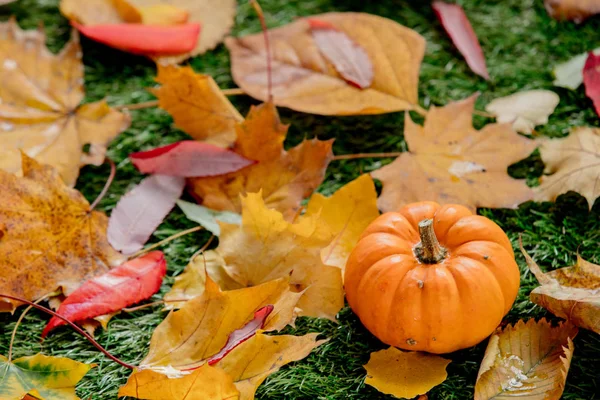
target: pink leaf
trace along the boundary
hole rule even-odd
[[[153,251],[143,256],[124,263],[104,274],[87,281],[64,300],[57,311],[58,314],[74,322],[80,321],[113,312],[147,299],[158,291],[166,272],[166,263],[163,253],[159,251]],[[42,338],[46,337],[51,330],[66,323],[57,317],[53,317],[42,332]]]
[[[255,163],[230,150],[224,149],[210,144],[194,141],[182,141],[143,152],[131,153],[130,159],[140,172],[183,177],[203,177],[219,175],[234,172]]]
[[[600,55],[595,55],[594,52],[589,52],[583,71],[583,78],[586,94],[593,102],[596,112],[600,117]]]
[[[121,50],[136,54],[151,56],[182,54],[194,49],[199,38],[200,32],[200,24],[194,23],[170,26],[137,24],[133,23],[91,25],[82,25],[76,22],[72,22],[73,26],[86,37],[96,41]]]
[[[471,70],[487,80],[489,80],[489,76],[486,65],[484,55],[476,35],[463,9],[458,5],[435,1],[432,6],[439,20],[455,45],[466,60]]]
[[[374,71],[372,63],[368,54],[360,45],[356,43],[343,32],[340,31],[330,24],[314,18],[308,18],[313,38],[320,51],[327,60],[332,63],[338,73],[349,83],[359,88],[363,89],[369,87],[372,83],[374,76]]]
[[[110,216],[107,233],[109,243],[116,249],[126,254],[131,254],[142,248],[148,239],[169,213],[182,193],[185,185],[185,179],[180,177],[174,177],[162,175],[152,175],[144,180],[132,190],[120,199]]]

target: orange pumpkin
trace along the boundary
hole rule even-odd
[[[491,334],[512,306],[519,288],[520,274],[509,239],[499,226],[485,217],[476,215],[461,205],[440,205],[434,202],[420,202],[407,205],[398,211],[383,214],[369,225],[349,257],[345,272],[345,285],[347,300],[368,330],[385,343],[404,349],[441,353],[445,353],[473,346]]]

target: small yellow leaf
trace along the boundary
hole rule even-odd
[[[424,394],[447,379],[446,368],[451,361],[438,356],[419,352],[404,352],[394,347],[372,353],[369,361],[364,367],[367,371],[366,384],[374,387],[381,392],[403,398],[411,398]]]
[[[529,90],[515,93],[508,96],[497,98],[492,101],[486,106],[485,110],[490,113],[496,116],[498,123],[511,123],[514,130],[518,132],[530,134],[537,125],[542,125],[548,123],[548,118],[554,111],[560,100],[559,96],[555,92],[547,90]]]
[[[552,327],[549,322],[543,319],[538,322],[531,318],[526,324],[523,320],[518,321],[514,326],[510,325],[503,329],[499,328],[491,337],[483,360],[481,364],[475,388],[475,400],[498,400],[509,399],[546,400],[557,400],[561,398],[574,349],[572,339],[577,333],[577,328],[568,322]]]
[[[165,302],[165,309],[169,310],[174,309],[181,308],[186,301],[194,298],[203,294],[206,281],[206,271],[212,263],[219,262],[219,258],[218,254],[212,251],[208,251],[200,254],[190,260],[183,273],[175,278],[175,281],[171,289],[163,298]]]

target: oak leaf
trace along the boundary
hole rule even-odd
[[[600,13],[600,0],[544,0],[545,8],[552,17],[559,20],[572,20],[578,23],[595,14]]]
[[[485,108],[486,111],[494,115],[499,123],[511,123],[514,130],[518,132],[530,134],[537,125],[542,125],[548,123],[548,118],[554,111],[560,100],[559,96],[554,92],[547,90],[530,90],[515,93],[505,97],[497,98],[490,102]]]
[[[4,400],[20,400],[29,395],[46,400],[80,400],[75,393],[75,386],[94,365],[85,364],[63,357],[46,356],[41,354],[30,356],[22,357],[11,362],[4,356],[0,355],[0,398]]]
[[[480,367],[475,388],[475,400],[522,398],[537,400],[557,400],[561,398],[574,349],[572,339],[577,335],[577,327],[567,322],[554,327],[544,319],[536,322],[533,318],[526,322],[520,320],[514,325],[509,325],[503,329],[499,328],[490,338],[485,355]]]
[[[106,146],[115,136],[126,129],[130,122],[129,116],[112,109],[103,101],[80,105],[84,97],[82,53],[77,34],[75,34],[58,55],[49,52],[45,46],[45,35],[42,30],[34,31],[22,31],[13,19],[0,24],[0,63],[3,67],[0,71],[0,100],[0,169],[12,172],[20,172],[20,150],[40,162],[57,168],[64,181],[70,186],[74,186],[81,165],[90,164],[99,165],[104,161]],[[85,154],[82,149],[87,143],[91,150]]]
[[[272,53],[272,93],[275,104],[304,112],[326,115],[344,115],[375,114],[413,109],[418,106],[417,89],[420,64],[424,55],[425,41],[418,33],[383,17],[362,13],[327,13],[300,19],[285,26],[268,31]],[[311,25],[315,26],[315,21],[330,26],[343,33],[366,52],[374,69],[374,76],[369,88],[360,89],[349,83],[339,73],[334,66],[320,50],[313,36]],[[254,34],[238,38],[227,37],[225,43],[231,54],[233,80],[248,94],[265,102],[268,98],[267,60],[263,34]]]
[[[369,361],[364,367],[368,373],[364,383],[374,387],[381,392],[403,398],[412,398],[426,393],[431,389],[447,379],[446,368],[451,361],[438,356],[419,352],[404,352],[392,346],[387,349],[371,353]]]
[[[428,111],[424,126],[416,125],[408,115],[405,121],[405,137],[409,150],[401,155],[392,163],[370,174],[383,182],[383,189],[378,202],[380,209],[386,212],[396,210],[406,203],[429,200],[444,204],[455,203],[465,205],[473,210],[478,207],[503,208],[513,208],[523,202],[533,198],[533,193],[524,182],[511,178],[507,173],[507,166],[528,156],[536,146],[536,142],[516,134],[508,124],[488,124],[481,130],[475,130],[472,125],[472,116],[476,95],[465,100],[451,103],[443,107],[433,107]]]
[[[84,281],[94,276],[105,272],[123,262],[123,257],[110,246],[106,237],[108,218],[102,213],[91,210],[88,202],[79,192],[66,186],[54,168],[42,165],[23,154],[22,168],[24,176],[22,177],[0,170],[0,266],[0,292],[34,301],[61,287],[67,296]],[[12,311],[20,303],[9,300],[0,302],[0,311]]]
[[[258,163],[235,172],[216,177],[192,178],[187,181],[191,192],[204,206],[214,209],[237,212],[241,211],[240,195],[262,191],[268,207],[284,212],[287,218],[291,218],[295,215],[302,200],[313,192],[323,180],[326,168],[333,156],[331,149],[333,141],[306,140],[288,151],[284,150],[283,146],[288,126],[282,124],[273,103],[265,103],[256,107],[252,107],[245,121],[236,125],[237,139],[234,148],[235,152],[246,158],[258,161]]]
[[[545,174],[541,179],[541,185],[535,188],[535,200],[540,201],[553,201],[561,194],[571,191],[577,192],[586,198],[590,209],[593,205],[595,200],[600,194],[600,129],[587,127],[579,127],[573,129],[567,138],[557,139],[550,139],[543,141],[540,147],[540,154],[545,166]]]

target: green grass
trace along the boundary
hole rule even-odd
[[[582,89],[570,91],[552,87],[551,66],[584,51],[598,47],[600,43],[600,17],[579,25],[555,22],[546,15],[541,0],[465,0],[461,2],[470,18],[484,49],[492,81],[486,82],[472,73],[445,35],[426,1],[381,0],[369,2],[354,0],[262,0],[269,26],[280,26],[300,16],[332,11],[364,11],[391,18],[418,31],[427,38],[427,51],[421,71],[420,98],[424,106],[445,104],[481,91],[477,106],[480,110],[491,99],[525,89],[544,88],[556,91],[562,100],[547,125],[539,128],[540,134],[553,137],[566,135],[571,127],[581,125],[598,126],[598,119]],[[306,359],[288,366],[270,377],[258,390],[258,399],[391,399],[364,384],[364,365],[372,352],[386,347],[366,331],[351,311],[346,307],[339,315],[339,325],[325,320],[301,318],[294,329],[288,328],[287,333],[319,332],[331,340],[316,350]],[[519,233],[523,233],[526,247],[543,268],[552,269],[573,263],[578,249],[585,258],[600,263],[600,231],[599,204],[589,213],[584,198],[570,193],[554,203],[526,203],[516,210],[480,210],[481,214],[493,219],[504,228],[515,245]],[[404,113],[362,117],[322,117],[280,109],[282,121],[292,124],[286,146],[294,145],[305,137],[336,138],[334,150],[336,154],[406,150],[403,134]],[[125,383],[129,371],[108,360],[83,339],[68,329],[60,329],[42,344],[39,335],[48,316],[31,311],[19,329],[15,349],[15,356],[31,355],[40,351],[98,364],[80,383],[76,392],[84,399],[114,399],[119,386]],[[106,97],[110,104],[134,103],[152,99],[145,87],[152,86],[155,67],[148,60],[122,53],[83,39],[87,100],[92,101]],[[157,109],[134,111],[132,126],[111,144],[108,155],[118,164],[117,177],[109,193],[100,204],[100,209],[109,212],[122,195],[142,178],[126,158],[129,153],[173,142],[187,136],[173,126],[171,117]],[[165,315],[158,306],[130,314],[121,314],[113,319],[108,331],[98,333],[97,340],[117,356],[131,363],[139,362],[145,354],[152,331]],[[565,399],[600,399],[600,336],[583,329],[575,340],[575,352],[564,395]],[[35,28],[42,20],[47,30],[49,47],[56,52],[68,39],[70,27],[57,10],[57,0],[20,0],[15,4],[0,9],[1,17],[6,20],[13,13],[24,27]],[[486,342],[475,347],[449,355],[448,379],[430,392],[430,400],[470,399]],[[159,300],[186,265],[188,258],[208,239],[206,234],[197,233],[174,241],[163,249],[168,259],[169,271],[161,291],[152,299]],[[391,160],[355,160],[332,163],[320,191],[329,194],[361,173],[375,169]],[[221,88],[235,87],[230,74],[228,52],[220,45],[216,50],[189,62],[195,69],[213,75]],[[516,254],[522,273],[522,288],[507,321],[548,316],[544,310],[529,302],[528,295],[538,282],[525,270],[523,256]],[[83,168],[77,187],[91,201],[98,194],[108,175],[108,166]],[[534,184],[544,168],[539,155],[535,154],[510,169],[512,175]],[[155,242],[194,225],[176,209],[150,239]],[[240,4],[234,36],[259,31],[259,24],[250,7],[244,2]],[[0,354],[6,354],[11,331],[19,313],[13,316],[0,314]],[[231,99],[244,115],[255,101],[240,95]],[[475,118],[476,127],[490,121]]]

